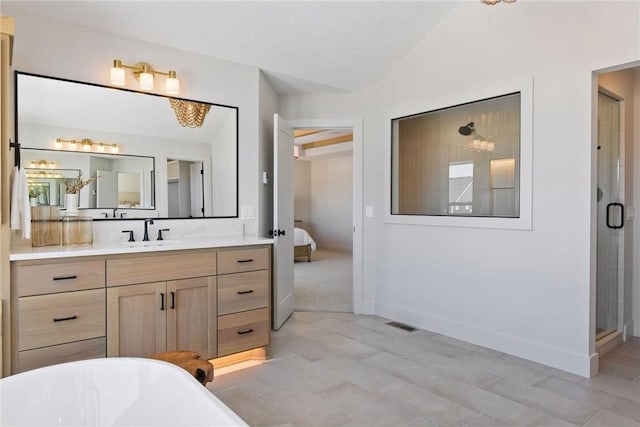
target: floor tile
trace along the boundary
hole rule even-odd
[[[598,408],[560,396],[542,389],[534,387],[521,383],[504,379],[498,379],[483,387],[483,389],[504,397],[518,402],[574,424],[581,425],[585,423],[596,414]]]
[[[623,364],[617,363],[607,359],[599,361],[599,373],[623,379],[632,382],[636,379],[640,377],[640,365],[634,367]]]
[[[586,427],[640,427],[640,423],[628,419],[607,411],[603,410],[597,413],[591,420],[584,425]]]
[[[216,396],[221,400],[246,422],[252,426],[262,426],[282,424],[286,424],[288,422],[272,408],[261,401],[248,391],[242,387],[235,387],[216,392]]]
[[[588,379],[584,379],[583,383],[593,388],[635,401],[640,402],[640,384],[634,383],[618,378],[602,374]]]
[[[387,400],[377,396],[373,393],[368,392],[350,383],[345,383],[319,393],[320,397],[344,411],[357,420],[372,425],[390,426],[402,424],[407,424],[420,418],[417,412],[406,410],[408,408],[390,404]]]
[[[543,378],[549,375],[538,370],[502,357],[496,358],[491,358],[476,352],[470,351],[456,358],[457,361],[474,366],[477,366],[498,376],[525,383],[530,384]]]

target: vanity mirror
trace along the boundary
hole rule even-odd
[[[22,145],[21,165],[26,168],[79,170],[83,177],[98,176],[97,180],[80,192],[80,209],[132,209],[130,216],[155,216],[163,218],[214,217],[238,217],[238,107],[210,104],[201,128],[183,127],[177,120],[169,98],[165,96],[16,72],[16,138]],[[177,175],[171,168],[177,164],[189,168],[190,172]],[[186,107],[204,104],[196,101],[183,100]],[[174,197],[177,182],[183,197]],[[53,205],[59,198],[53,200],[51,191],[46,203]],[[146,210],[144,214],[133,214],[138,210]]]

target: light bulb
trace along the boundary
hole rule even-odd
[[[113,66],[110,70],[110,80],[112,85],[121,86],[125,86],[125,71],[120,60],[115,59],[113,62]]]
[[[145,66],[139,76],[140,82],[140,89],[145,90],[153,90],[154,80],[153,74],[152,74],[148,72],[148,68]]]
[[[166,89],[167,93],[173,95],[177,95],[179,92],[179,81],[176,76],[176,72],[172,70],[170,70],[168,74],[169,74],[168,78],[166,80]]]

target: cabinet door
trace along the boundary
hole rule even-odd
[[[200,277],[191,279],[186,279],[167,282],[167,303],[168,307],[167,316],[167,351],[184,350],[201,352],[203,359],[216,356],[217,338],[217,328],[216,277]]]
[[[136,285],[107,288],[107,356],[145,357],[166,350],[167,299],[165,292],[166,282],[160,282]]]

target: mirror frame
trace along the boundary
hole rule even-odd
[[[235,215],[225,216],[180,217],[157,217],[157,219],[163,219],[172,220],[179,219],[183,220],[198,219],[220,219],[239,218],[239,191],[240,185],[239,176],[239,143],[240,139],[239,114],[239,107],[235,106],[211,102],[178,97],[172,97],[156,93],[101,84],[81,81],[15,70],[14,75],[14,136],[16,144],[20,142],[18,131],[19,114],[18,113],[18,99],[19,95],[18,78],[21,75],[43,78],[65,82],[97,87],[109,90],[114,90],[147,95],[168,99],[171,98],[186,101],[201,103],[205,103],[215,107],[222,107],[236,110],[236,134],[235,149],[236,159],[235,166],[236,192]],[[158,163],[156,160],[161,160],[159,156],[128,155],[124,154],[116,154],[123,156],[146,157],[152,157],[154,164],[154,172],[157,173],[156,167]],[[142,220],[145,218],[126,217],[128,218],[94,218],[94,220],[133,220],[138,219]],[[153,191],[156,197],[158,182],[156,179]],[[107,209],[91,208],[81,208],[84,210],[102,210]],[[20,144],[20,149],[24,148],[29,149],[40,149],[36,148],[25,147]],[[48,150],[53,151],[70,152],[67,150]],[[142,211],[151,210],[149,209],[136,209]],[[156,206],[153,210],[158,210]]]

